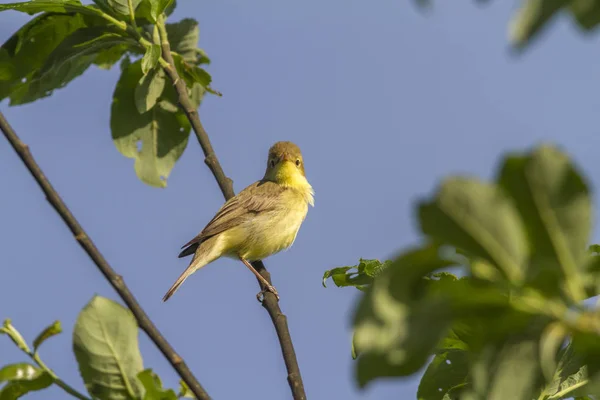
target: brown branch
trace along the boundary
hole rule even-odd
[[[0,111],[0,129],[45,194],[48,201],[60,216],[71,231],[77,241],[130,309],[137,321],[140,328],[146,333],[167,359],[199,400],[207,400],[211,398],[193,375],[183,360],[175,351],[158,330],[127,287],[122,277],[115,272],[80,225],[42,171],[32,156],[27,145],[21,141]]]
[[[202,125],[196,108],[191,101],[187,91],[186,83],[179,76],[172,56],[163,19],[158,21],[158,25],[161,40],[162,56],[170,65],[165,70],[169,77],[174,83],[180,105],[190,122],[205,156],[205,162],[212,172],[226,200],[234,196],[232,180],[226,176],[217,158],[207,133]],[[269,314],[275,328],[288,374],[287,378],[294,400],[305,400],[306,396],[295,352],[287,323],[287,319],[280,309],[278,301],[273,293],[265,292],[262,304]],[[257,270],[271,285],[271,278],[262,261],[252,263]],[[259,282],[262,291],[264,286]]]

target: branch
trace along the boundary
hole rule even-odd
[[[180,105],[190,122],[205,156],[205,162],[212,172],[226,200],[234,196],[232,180],[226,176],[217,158],[207,133],[202,125],[197,111],[190,99],[187,90],[186,83],[179,76],[172,56],[164,21],[164,17],[161,17],[157,24],[159,28],[163,58],[169,63],[169,67],[164,68],[169,77],[173,82],[178,95],[178,100]],[[287,323],[287,318],[282,312],[274,294],[267,291],[262,302],[263,307],[267,310],[275,328],[288,374],[287,378],[294,400],[305,400],[306,396],[293,344]],[[271,278],[262,261],[252,263],[256,270],[271,284]],[[261,290],[265,289],[259,280]]]
[[[0,111],[0,129],[45,194],[48,201],[63,220],[81,246],[130,309],[137,321],[140,328],[147,334],[199,400],[209,400],[209,396],[191,372],[183,360],[161,334],[129,290],[121,276],[116,273],[104,258],[70,211],[59,195],[52,186],[32,156],[27,145],[21,141]]]

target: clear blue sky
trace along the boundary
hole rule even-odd
[[[319,0],[297,1],[254,0],[180,1],[172,20],[190,16],[200,20],[201,45],[212,59],[213,86],[225,95],[206,99],[200,113],[227,174],[233,178],[237,192],[262,176],[267,150],[275,140],[292,140],[303,148],[308,177],[316,192],[315,201],[292,249],[267,260],[295,343],[309,399],[409,399],[415,396],[418,378],[375,383],[362,392],[354,385],[349,343],[349,316],[359,295],[353,290],[321,287],[323,270],[354,263],[360,258],[388,258],[401,248],[419,240],[411,207],[419,197],[429,194],[440,178],[455,172],[491,177],[501,153],[548,140],[562,144],[586,171],[594,188],[600,179],[598,110],[600,110],[598,37],[581,37],[566,17],[560,18],[540,41],[518,59],[508,53],[506,27],[514,2],[495,1],[483,8],[472,2],[435,2],[432,14],[423,16],[408,0]],[[108,111],[119,68],[107,72],[93,68],[52,97],[27,106],[8,108],[4,101],[0,108],[31,150],[45,172],[111,264],[118,270],[147,312],[215,399],[285,399],[290,397],[283,361],[269,317],[256,301],[257,282],[241,263],[222,259],[196,273],[167,304],[160,299],[189,261],[177,259],[179,247],[202,229],[223,201],[195,140],[191,141],[163,190],[145,186],[135,176],[132,160],[122,157],[111,142]],[[78,313],[95,292],[116,300],[117,296],[73,239],[5,140],[0,143],[1,198],[0,203],[0,318],[9,317],[29,340],[54,319],[61,319],[66,333],[43,346],[42,358],[65,380],[83,390],[71,348],[71,332]],[[156,370],[168,386],[176,386],[178,378],[143,333],[140,337],[145,366]],[[29,16],[6,12],[0,14],[0,42],[8,38]],[[6,338],[0,338],[0,364],[25,360]],[[60,390],[31,395],[32,400],[66,398]]]

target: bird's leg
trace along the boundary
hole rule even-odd
[[[257,294],[257,299],[262,303],[262,297],[266,291],[273,293],[276,297],[279,302],[280,298],[277,291],[274,286],[273,286],[263,277],[262,277],[248,261],[242,257],[239,257],[240,259],[250,270],[259,280],[265,287],[262,291]]]

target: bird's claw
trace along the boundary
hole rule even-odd
[[[266,287],[259,292],[256,296],[257,300],[261,303],[262,303],[264,299],[264,295],[266,292],[270,292],[275,295],[275,296],[278,302],[280,300],[280,296],[279,296],[277,291],[274,286],[270,285],[267,285]]]

